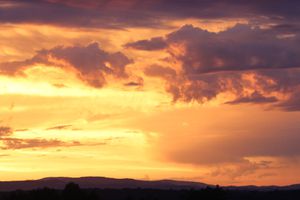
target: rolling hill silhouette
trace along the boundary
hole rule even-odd
[[[192,189],[201,189],[205,188],[209,185],[203,183],[183,181],[166,180],[150,181],[139,180],[129,179],[120,179],[101,177],[82,177],[78,178],[56,177],[51,177],[49,178],[45,178],[37,180],[15,181],[4,181],[0,182],[0,191],[12,191],[20,189],[23,190],[31,190],[39,188],[42,188],[46,187],[56,189],[63,189],[67,183],[72,182],[79,184],[81,188],[86,188],[109,189],[122,189],[126,188],[130,189],[134,189],[138,188],[143,189]]]
[[[50,177],[37,180],[15,181],[0,181],[0,191],[28,190],[30,190],[47,187],[48,188],[58,189],[60,190],[64,188],[67,183],[73,182],[78,184],[81,188],[86,189],[139,189],[155,189],[170,190],[193,189],[202,189],[208,187],[214,187],[213,185],[197,182],[184,181],[166,180],[150,181],[130,179],[121,179],[102,177],[82,177],[78,178],[58,177]],[[224,189],[233,190],[263,191],[282,190],[300,190],[300,184],[294,184],[296,185],[282,186],[231,186],[223,187]]]

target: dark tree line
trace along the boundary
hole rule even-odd
[[[46,188],[29,191],[24,191],[20,190],[11,192],[4,192],[0,193],[0,200],[300,200],[300,190],[286,191],[251,191],[225,190],[219,187],[209,188],[198,190],[169,190],[147,189],[80,189],[79,185],[72,183],[66,185],[64,190],[58,190]]]

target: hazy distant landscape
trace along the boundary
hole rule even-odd
[[[83,189],[138,189],[146,189],[169,190],[188,190],[190,189],[199,190],[207,188],[214,188],[218,186],[197,182],[186,181],[166,180],[158,180],[152,181],[129,179],[121,179],[102,177],[82,177],[78,178],[58,177],[50,177],[37,180],[13,181],[0,181],[0,191],[5,192],[9,191],[22,190],[31,190],[43,188],[48,188],[61,190],[65,188],[65,185],[72,182],[77,184]],[[270,191],[279,190],[283,191],[294,190],[300,190],[300,184],[293,184],[295,185],[281,186],[256,186],[252,185],[246,186],[219,186],[224,189],[229,190],[237,190],[260,191]]]
[[[40,199],[47,200],[167,200],[199,200],[203,199],[220,200],[296,200],[300,197],[300,185],[294,185],[281,187],[277,186],[266,186],[262,187],[252,186],[232,187],[234,186],[225,187],[209,185],[202,183],[178,181],[167,180],[155,181],[145,181],[129,179],[116,179],[99,177],[66,178],[60,177],[55,178],[47,178],[38,180],[24,181],[0,182],[0,200],[36,200]]]

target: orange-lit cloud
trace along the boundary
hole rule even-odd
[[[12,134],[12,129],[9,127],[0,127],[0,135],[1,137],[6,136],[8,136]]]
[[[17,149],[34,148],[48,148],[59,147],[63,146],[64,147],[81,145],[77,142],[70,143],[70,144],[57,140],[36,139],[28,139],[10,138],[2,138],[1,141],[3,144],[3,146],[1,148],[4,150],[13,149],[13,150]]]
[[[42,50],[37,53],[32,59],[27,60],[23,62],[17,62],[5,63],[1,64],[1,73],[11,75],[22,73],[25,69],[37,64],[45,64],[51,66],[55,66],[72,70],[82,79],[89,84],[95,87],[101,87],[106,83],[105,75],[111,75],[117,77],[126,77],[127,75],[125,70],[125,66],[131,62],[125,55],[119,52],[111,54],[107,53],[99,48],[98,44],[94,43],[89,45],[85,47],[80,46],[68,47],[64,47],[60,46],[50,50]]]
[[[288,96],[291,91],[298,91],[298,81],[294,74],[298,73],[300,64],[296,56],[299,50],[296,44],[299,39],[297,35],[287,38],[280,38],[281,33],[272,28],[264,29],[255,26],[247,25],[237,25],[227,30],[216,33],[210,32],[190,25],[186,25],[178,30],[169,34],[164,37],[156,37],[149,40],[142,40],[126,44],[125,47],[145,51],[154,51],[163,50],[168,52],[170,56],[165,65],[172,67],[167,67],[154,65],[150,66],[145,70],[145,74],[149,76],[161,77],[166,80],[166,90],[173,94],[174,100],[195,101],[203,102],[212,100],[222,94],[231,93],[236,98],[227,100],[229,104],[249,103],[274,103],[281,100],[286,100],[281,97]],[[181,69],[178,76],[176,74],[170,63],[178,63]],[[286,79],[281,75],[285,73]],[[295,105],[296,110],[299,106]],[[161,71],[156,74],[155,71]],[[283,107],[284,103],[279,106]]]

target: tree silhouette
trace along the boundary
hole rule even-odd
[[[83,199],[83,193],[80,188],[78,184],[74,183],[70,182],[72,183],[68,183],[65,187],[63,191],[63,199],[66,200],[79,200]]]

